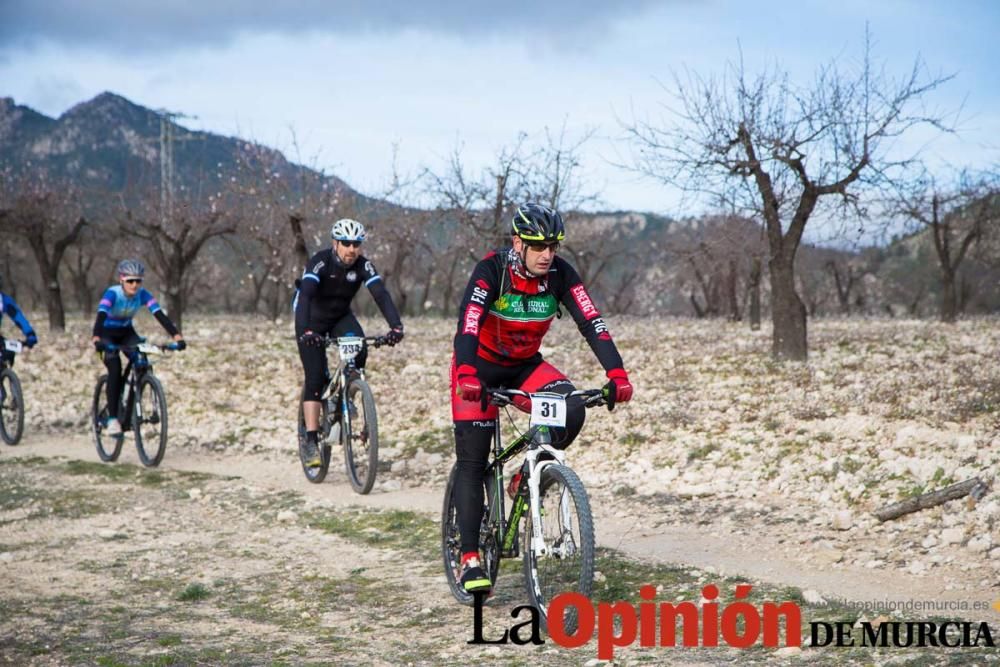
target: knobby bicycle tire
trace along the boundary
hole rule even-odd
[[[441,524],[442,528],[442,557],[447,581],[452,594],[462,604],[471,606],[474,602],[474,596],[463,589],[460,582],[462,550],[458,523],[457,508],[454,503],[454,490],[457,473],[457,464],[453,464],[446,487],[443,504]],[[489,506],[484,503],[480,532],[480,562],[495,588],[497,583],[500,560],[495,537],[489,529]]]
[[[531,604],[541,612],[544,628],[548,631],[548,606],[554,596],[566,592],[578,592],[589,598],[592,592],[595,557],[595,545],[592,515],[584,486],[574,471],[563,465],[552,464],[542,469],[539,485],[542,533],[550,553],[543,555],[536,554],[532,538],[532,516],[526,512],[522,539],[525,582]],[[562,621],[565,632],[572,634],[576,630],[578,622],[575,608],[569,607]]]
[[[117,436],[110,436],[104,433],[108,416],[107,407],[105,398],[108,375],[100,376],[94,390],[91,414],[91,430],[99,458],[105,462],[113,462],[119,457],[124,439],[124,434]]]
[[[132,424],[138,454],[141,461],[146,467],[155,467],[161,462],[166,450],[168,435],[168,420],[167,403],[162,385],[155,376],[148,372],[138,380],[133,408]]]
[[[2,385],[3,400],[0,404],[0,436],[7,445],[17,445],[23,435],[24,421],[24,406],[23,395],[19,379],[14,371],[10,368],[3,368],[0,372],[0,385]]]
[[[326,477],[329,467],[331,456],[331,444],[328,437],[329,436],[328,417],[329,413],[327,399],[320,399],[321,409],[319,425],[321,437],[319,443],[321,465],[317,467],[307,465],[304,450],[304,446],[306,435],[303,402],[299,400],[298,417],[298,449],[300,461],[306,479],[313,483],[321,483]]]
[[[341,415],[342,427],[341,431],[344,448],[345,468],[349,482],[356,492],[363,495],[369,493],[375,482],[378,464],[378,422],[374,397],[368,384],[362,379],[355,377],[348,382],[345,393],[349,413]],[[350,409],[352,405],[358,408],[354,417],[350,413]]]

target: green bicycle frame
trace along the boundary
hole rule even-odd
[[[551,443],[551,433],[547,426],[534,426],[517,438],[504,450],[502,445],[499,420],[497,419],[494,436],[494,459],[488,467],[487,474],[490,480],[490,493],[491,497],[489,522],[490,530],[499,540],[501,557],[515,557],[515,542],[520,522],[528,506],[523,493],[516,494],[509,518],[504,522],[503,464],[518,454],[534,441],[539,445]]]

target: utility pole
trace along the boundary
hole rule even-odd
[[[175,138],[174,133],[175,119],[182,118],[193,118],[197,117],[162,109],[157,110],[160,120],[160,165],[161,175],[160,188],[161,202],[160,211],[161,225],[165,225],[168,220],[172,219],[174,199],[174,166],[173,151]]]

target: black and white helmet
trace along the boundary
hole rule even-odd
[[[366,236],[366,232],[364,227],[360,222],[348,218],[344,218],[336,221],[333,225],[331,231],[331,238],[340,241],[348,241],[361,242],[365,240]]]
[[[143,277],[145,272],[145,268],[143,264],[137,260],[131,259],[125,259],[120,261],[117,267],[117,272],[120,277],[128,276],[139,277]]]

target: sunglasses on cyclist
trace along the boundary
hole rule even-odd
[[[526,242],[527,247],[536,252],[543,252],[547,250],[557,251],[560,245],[559,242],[548,243],[540,242]]]
[[[361,241],[356,241],[342,240],[338,243],[347,247],[360,247],[362,243]]]
[[[128,284],[140,284],[144,281],[143,280],[142,278],[127,278],[123,281]]]

